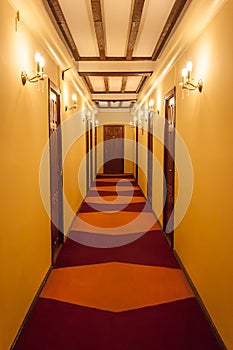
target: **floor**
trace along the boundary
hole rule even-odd
[[[172,349],[187,350],[212,350],[221,349],[210,326],[166,239],[161,231],[155,216],[132,175],[110,176],[99,175],[89,191],[87,196],[74,220],[65,243],[62,248],[55,265],[15,346],[14,350],[124,350],[168,350]]]

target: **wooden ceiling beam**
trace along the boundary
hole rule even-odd
[[[63,40],[68,47],[72,54],[73,58],[77,61],[79,61],[80,57],[78,50],[71,34],[59,3],[58,0],[47,0],[47,2],[58,27],[61,33],[60,37],[63,37]]]
[[[109,93],[109,82],[108,77],[104,77],[104,81],[106,93]]]
[[[139,93],[144,85],[147,78],[146,76],[142,76],[142,77],[136,90],[136,93]]]
[[[116,57],[106,56],[105,59],[105,61],[122,61],[122,62],[126,61],[126,58],[124,57]],[[100,57],[93,57],[95,56],[88,57],[82,56],[81,58],[80,56],[80,61],[99,61],[101,60]],[[132,57],[131,61],[151,61],[151,57],[146,57],[147,56],[143,57]]]
[[[131,60],[133,54],[134,48],[138,33],[141,20],[142,13],[145,1],[146,0],[135,0],[134,3],[134,5],[132,17],[130,29],[130,32],[128,40],[127,51],[126,56],[126,60]]]
[[[121,93],[124,93],[126,89],[127,80],[127,76],[123,76],[122,78],[122,82]]]
[[[79,75],[82,76],[100,76],[104,77],[109,76],[107,77],[112,77],[137,76],[152,76],[150,75],[154,72],[150,71],[144,72],[137,71],[139,72],[126,71],[128,72],[119,72],[121,71],[115,72],[117,71],[111,72],[95,72],[91,71],[93,72],[79,72]]]
[[[181,12],[183,16],[184,14],[184,9],[187,10],[187,9],[190,4],[192,0],[176,0],[170,13],[156,45],[152,55],[152,60],[155,61],[159,56],[166,44],[172,31],[181,19]]]
[[[105,51],[105,39],[103,23],[102,18],[101,5],[101,1],[99,0],[91,0],[92,13],[93,17],[95,30],[100,57],[101,60],[105,60],[106,56]]]
[[[84,81],[85,79],[86,85],[87,85],[90,92],[92,95],[94,92],[94,90],[91,82],[89,76],[84,76]]]

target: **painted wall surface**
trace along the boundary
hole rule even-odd
[[[75,87],[68,79],[62,82],[62,92],[63,98],[61,110],[62,110],[62,133],[63,155],[63,177],[64,199],[64,232],[66,234],[82,201],[85,196],[86,184],[86,147],[85,126],[85,122],[83,121],[82,112],[83,101],[81,96],[76,92]],[[72,96],[75,92],[77,99],[77,105],[75,109],[64,110],[67,105],[69,109],[73,105]]]
[[[231,278],[233,267],[232,249],[233,245],[233,225],[230,219],[233,212],[233,204],[232,200],[233,188],[231,184],[233,168],[233,158],[232,154],[233,140],[233,133],[232,104],[233,88],[232,84],[233,74],[232,66],[233,52],[232,38],[233,24],[232,20],[233,6],[232,1],[228,1],[224,7],[195,43],[190,48],[188,55],[193,61],[195,69],[194,76],[204,80],[203,94],[196,93],[184,98],[179,93],[177,104],[178,112],[177,126],[178,130],[184,138],[190,152],[194,171],[194,189],[191,204],[186,216],[176,231],[176,248],[201,296],[213,320],[225,342],[228,349],[233,349],[233,335],[232,331],[233,317],[233,279]],[[185,57],[179,62],[183,65]]]
[[[1,202],[0,219],[1,223],[0,242],[0,333],[0,350],[8,350],[44,277],[48,270],[51,263],[50,240],[50,221],[43,207],[40,194],[39,179],[39,171],[41,155],[48,136],[47,81],[40,83],[22,85],[20,75],[22,68],[30,72],[34,63],[34,55],[37,50],[43,53],[46,61],[50,61],[41,48],[21,22],[20,31],[15,32],[15,10],[4,0],[1,3],[0,26],[1,48],[0,62],[1,66],[0,75],[1,87],[0,94],[1,116],[0,141],[1,182]]]
[[[58,65],[59,57],[53,58],[50,50],[57,50],[62,58],[60,62],[68,56],[62,43],[54,40],[57,36],[53,34],[54,49],[51,45],[48,52],[38,37],[38,33],[53,33],[41,24],[36,34],[26,22],[27,15],[32,18],[29,8],[36,9],[38,22],[34,21],[35,27],[42,20],[49,24],[45,17],[40,1],[27,2],[15,0],[22,10],[16,31],[15,25],[16,9],[9,1],[1,1],[0,26],[1,49],[0,60],[1,64],[0,77],[1,84],[0,93],[1,117],[0,139],[1,147],[0,155],[1,167],[1,203],[0,218],[1,222],[0,247],[0,349],[5,350],[9,349],[44,278],[51,264],[51,237],[50,218],[43,206],[39,178],[41,156],[48,139],[48,79],[33,84],[28,82],[23,86],[21,80],[21,71],[25,70],[31,76],[35,70],[34,54],[39,51],[45,60],[45,72],[54,84],[61,89],[62,113],[63,123],[71,117],[71,113],[64,113],[64,106],[74,89],[79,93],[77,82],[72,82],[67,89],[61,82],[61,73],[62,67]],[[76,178],[84,152],[82,135],[77,142],[70,148],[64,163],[64,187],[69,205],[76,210],[81,202],[80,188],[78,188]],[[72,125],[83,129],[83,123],[79,120],[75,123],[69,123],[67,138],[63,138],[64,146],[67,139],[72,139],[73,134]],[[71,218],[65,204],[65,229],[69,226]],[[72,78],[67,73],[67,80]],[[49,162],[47,172],[49,177]]]
[[[175,248],[190,276],[228,349],[233,349],[233,335],[232,331],[233,317],[233,305],[232,301],[233,289],[233,279],[231,278],[233,269],[232,249],[233,243],[233,225],[231,221],[233,210],[233,204],[232,200],[233,188],[231,184],[233,168],[233,159],[232,155],[233,139],[232,99],[233,93],[233,72],[232,68],[233,50],[232,40],[233,24],[232,20],[233,6],[233,1],[226,1],[224,6],[196,40],[191,44],[153,93],[155,100],[161,95],[161,107],[166,94],[176,85],[177,89],[177,131],[184,141],[190,154],[194,174],[193,191],[190,205],[185,216],[175,231]],[[186,64],[189,59],[193,61],[193,77],[197,80],[202,77],[204,84],[203,91],[182,92],[179,83],[181,79],[181,70]],[[154,139],[154,147],[156,156],[161,164],[163,164],[162,146],[159,141]],[[182,160],[182,150],[176,142],[176,160]],[[156,182],[161,183],[161,175],[158,179],[155,172],[153,194],[157,196]],[[188,179],[179,184],[178,172],[176,178],[177,189],[181,186],[188,186]],[[153,204],[155,208],[160,206],[159,202],[162,198],[160,194]],[[181,163],[181,167],[184,172],[186,165]],[[160,114],[164,116],[163,106]],[[176,215],[181,214],[177,208]],[[176,189],[176,198],[178,194]]]

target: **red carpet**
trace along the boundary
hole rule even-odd
[[[54,268],[15,346],[14,350],[176,350],[216,350],[221,348],[186,279],[166,240],[163,235],[150,208],[132,176],[97,176],[96,183],[90,190],[74,221],[65,243],[59,255]]]

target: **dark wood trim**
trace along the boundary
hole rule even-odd
[[[84,76],[83,78],[91,94],[92,93],[93,95],[94,91],[94,90],[91,82],[89,76]]]
[[[92,184],[93,178],[93,124],[91,120],[90,123],[89,133],[90,143],[90,158],[89,156],[90,160],[90,185]]]
[[[105,38],[103,25],[102,16],[101,5],[101,1],[99,0],[91,0],[92,13],[93,17],[95,30],[97,41],[100,57],[101,60],[105,60]]]
[[[135,147],[136,145],[135,158],[136,165],[135,172],[136,172],[135,177],[137,184],[138,182],[138,153],[139,155],[138,143],[139,129],[138,125],[136,125],[135,134],[135,139],[136,143]]]
[[[58,142],[57,149],[58,164],[59,184],[58,194],[59,208],[59,225],[58,229],[59,235],[59,244],[61,247],[64,242],[64,214],[63,209],[64,211],[63,204],[63,179],[62,156],[62,131],[60,126],[61,124],[61,115],[60,100],[61,92],[59,88],[48,78],[48,120],[49,138],[51,139],[52,134],[50,124],[50,94],[51,90],[58,98],[56,102],[57,102],[57,138]],[[52,176],[51,157],[52,153],[51,150],[51,146],[49,147],[50,161],[49,169],[50,173],[50,201],[51,205],[50,208],[51,236],[51,246],[52,266],[55,262],[57,257],[60,250],[58,246],[57,250],[55,250],[53,242],[53,230],[54,225],[52,221],[52,180],[53,182]]]
[[[90,170],[89,155],[90,157],[89,150],[90,150],[89,143],[89,123],[87,119],[85,122],[86,133],[85,131],[86,141],[86,193],[88,192],[90,184]]]
[[[152,204],[153,181],[153,171],[152,173],[153,167],[153,112],[151,111],[149,111],[148,119],[148,123],[147,142],[147,185],[148,183],[147,190],[147,199],[150,204]]]
[[[155,47],[154,51],[152,55],[152,59],[153,61],[157,60],[157,59],[165,46],[171,33],[174,28],[178,23],[178,19],[180,18],[181,20],[181,13],[183,9],[187,10],[188,5],[185,9],[185,6],[190,4],[192,0],[176,0],[174,5],[170,13],[157,43]],[[182,16],[185,13],[183,12]]]
[[[106,94],[110,94],[108,95],[115,94],[122,94],[123,97],[124,95],[125,94],[136,94],[136,91],[126,91],[123,93],[120,91],[108,91],[110,92],[102,91],[94,91],[91,93],[96,94],[104,94],[102,95]]]
[[[224,343],[214,323],[209,314],[207,309],[194,284],[191,278],[183,264],[176,250],[173,250],[175,257],[177,260],[194,294],[199,304],[209,323],[210,327],[211,327],[219,345],[222,350],[227,350],[227,348]]]
[[[52,270],[52,266],[51,265],[45,276],[34,298],[24,319],[14,340],[10,348],[10,350],[14,350],[14,348],[25,326],[35,306],[43,288]]]
[[[79,53],[74,41],[74,40],[68,26],[58,0],[47,0],[47,2],[50,8],[52,13],[64,39],[72,54],[74,59],[77,61],[80,59]]]
[[[110,102],[113,100],[109,99],[92,99],[93,102]],[[138,101],[136,100],[127,99],[121,98],[123,99],[117,99],[117,101],[127,102],[131,102],[133,103]]]
[[[142,76],[141,81],[140,81],[136,91],[136,93],[140,93],[140,92],[146,81],[148,77],[146,76]]]
[[[123,62],[127,61],[126,57],[118,57],[120,56],[114,57],[110,56],[106,56],[104,60],[105,61],[123,61]],[[87,57],[83,56],[81,57],[80,57],[79,61],[97,61],[101,61],[101,58],[99,57],[93,56]],[[131,58],[131,61],[151,61],[152,59],[152,57],[145,56],[145,57],[136,56]]]
[[[94,138],[94,142],[95,158],[95,177],[97,173],[98,168],[97,170],[97,158],[98,154],[97,153],[98,137],[98,127],[99,126],[95,125],[94,129],[95,131]]]
[[[128,40],[127,49],[126,60],[131,60],[133,55],[134,48],[138,33],[141,20],[142,13],[145,1],[146,0],[135,0],[134,5],[131,23],[130,27],[130,31]]]
[[[79,72],[79,75],[82,76],[97,76],[106,77],[104,76],[111,77],[119,77],[128,76],[126,77],[135,76],[151,76],[153,72],[154,71],[145,71],[147,72],[141,71],[135,72],[129,71],[125,72],[127,71],[119,72],[121,71],[115,72],[117,71],[111,72],[100,72],[94,71],[96,72],[91,71],[93,72]]]
[[[109,81],[108,77],[104,77],[105,91],[107,93],[109,93]]]
[[[124,93],[126,89],[127,79],[127,78],[128,77],[124,76],[123,75],[122,80],[121,93]]]
[[[166,146],[167,144],[167,139],[169,134],[168,129],[168,113],[167,104],[169,100],[170,100],[173,96],[175,101],[174,110],[174,129],[175,131],[176,121],[176,87],[175,87],[169,91],[165,96],[164,98],[165,104],[165,116],[164,137],[164,157],[163,155],[164,179],[163,189],[164,197],[166,192],[166,197],[164,198],[163,217],[163,231],[169,242],[172,250],[174,247],[174,230],[173,230],[168,234],[165,233],[166,226],[165,223],[165,211],[167,196],[167,182],[166,178],[167,174],[166,172],[167,162],[171,156],[169,151]],[[174,161],[175,153],[175,132],[174,130],[173,143],[174,143],[173,148],[174,146],[173,153],[173,160],[171,165],[170,163],[170,167],[172,167],[173,173],[173,179],[171,184],[173,192],[173,209],[174,211],[175,193],[175,159]],[[172,212],[173,216],[174,219],[174,212]]]

